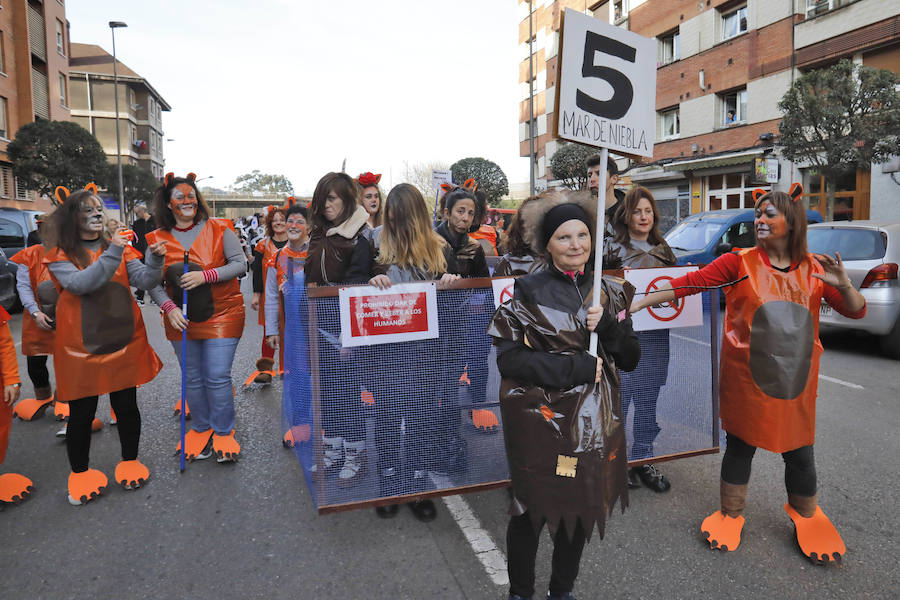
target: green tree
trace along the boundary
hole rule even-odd
[[[160,182],[148,169],[133,165],[122,165],[126,215],[131,213],[135,204],[142,203],[146,204],[152,213],[152,205],[153,195]],[[118,176],[117,165],[109,163],[101,186],[115,193],[118,189]]]
[[[457,184],[461,184],[469,178],[473,178],[477,184],[479,190],[485,192],[489,206],[498,206],[502,198],[509,193],[508,179],[500,167],[492,161],[477,157],[463,158],[450,166],[453,177],[453,181]]]
[[[27,189],[52,196],[53,190],[61,184],[71,190],[81,189],[89,182],[102,182],[107,169],[107,158],[100,144],[92,134],[74,122],[39,120],[22,126],[17,132],[15,138],[8,146],[7,153],[13,165],[13,173]]]
[[[290,196],[294,194],[294,189],[292,184],[288,178],[282,175],[261,173],[259,170],[253,170],[251,173],[240,176],[234,182],[234,189],[239,192],[252,193],[257,192],[265,194]]]
[[[589,157],[597,153],[597,148],[575,143],[565,143],[559,147],[552,157],[550,165],[552,176],[556,179],[560,180],[570,189],[579,190],[587,186],[587,171],[586,162]]]
[[[829,221],[833,219],[836,182],[842,174],[860,169],[870,169],[872,163],[885,162],[892,155],[900,154],[900,94],[897,89],[900,78],[891,71],[856,65],[845,59],[830,67],[809,71],[798,78],[779,102],[779,108],[785,114],[780,127],[784,156],[790,160],[807,162],[825,177],[827,197],[825,219]]]

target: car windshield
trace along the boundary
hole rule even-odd
[[[839,252],[842,260],[871,260],[884,258],[885,252],[885,241],[881,232],[872,230],[850,228],[828,227],[817,227],[808,229],[807,241],[810,252],[831,255]]]
[[[665,235],[666,242],[673,250],[688,251],[697,251],[706,248],[710,241],[717,236],[722,227],[722,223],[713,221],[686,221],[679,224]]]

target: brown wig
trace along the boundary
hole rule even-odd
[[[793,263],[799,262],[808,254],[807,241],[807,222],[805,209],[802,200],[797,200],[787,193],[780,191],[771,191],[759,197],[755,204],[755,210],[759,210],[763,202],[770,202],[779,212],[784,215],[788,228],[787,234],[788,238],[788,249]],[[757,239],[757,246],[761,245]]]
[[[378,263],[389,265],[396,265],[401,268],[416,268],[427,273],[436,278],[446,272],[447,264],[443,252],[446,242],[431,228],[431,219],[423,197],[417,188],[409,184],[403,183],[396,186],[390,191],[384,204],[386,219],[380,234]]]
[[[630,241],[630,236],[628,224],[632,215],[641,199],[647,199],[651,205],[654,221],[647,240],[649,244],[655,246],[664,242],[664,238],[659,230],[660,214],[656,203],[651,192],[643,186],[635,186],[626,193],[624,200],[614,214],[612,223],[615,233],[614,240],[625,245]]]
[[[266,233],[267,237],[272,238],[274,237],[274,231],[272,223],[276,214],[281,214],[286,221],[286,213],[284,207],[270,207],[266,214],[264,224],[265,222]]]
[[[81,238],[79,225],[82,205],[88,202],[98,202],[102,211],[102,202],[92,191],[82,190],[69,195],[63,203],[54,211],[45,225],[42,232],[44,238],[43,243],[48,250],[57,247],[64,252],[70,261],[80,269],[86,268],[90,263],[89,255]],[[104,251],[110,244],[105,232],[100,233],[101,247]]]
[[[501,253],[516,256],[525,256],[534,255],[533,251],[524,238],[524,228],[521,215],[524,208],[529,204],[538,200],[538,196],[532,196],[522,202],[512,219],[504,237],[501,242]]]
[[[340,225],[349,219],[357,208],[361,191],[358,184],[348,174],[341,172],[330,172],[320,179],[315,189],[310,207],[310,220],[313,228],[328,228]],[[343,201],[343,209],[341,213],[333,223],[327,221],[324,217],[325,204],[327,197],[332,191]]]
[[[169,172],[160,186],[155,190],[153,204],[155,222],[158,228],[170,231],[177,223],[169,205],[172,190],[179,184],[189,184],[193,189],[197,197],[198,205],[197,211],[194,217],[194,224],[209,218],[210,210],[195,183],[196,175],[190,173],[185,177],[176,177]]]

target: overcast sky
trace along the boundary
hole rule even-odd
[[[111,53],[110,19],[127,22],[128,28],[116,31],[117,58],[148,80],[173,108],[163,115],[165,142],[166,171],[215,176],[208,184],[224,188],[239,175],[254,170],[287,175],[298,193],[311,193],[320,175],[340,168],[344,157],[351,175],[364,171],[382,172],[385,186],[403,181],[403,162],[452,161],[477,155],[498,162],[512,183],[528,181],[527,159],[518,157],[518,61],[516,0],[399,0],[326,2],[318,0],[188,1],[123,2],[119,0],[69,0],[65,3],[73,42],[98,44]]]

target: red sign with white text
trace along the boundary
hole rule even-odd
[[[355,346],[407,341],[438,337],[436,290],[433,282],[395,285],[385,291],[372,287],[340,288],[339,293],[339,302],[341,317],[341,346]]]

